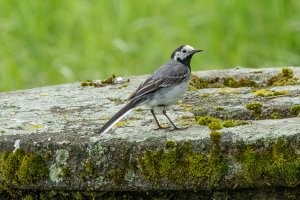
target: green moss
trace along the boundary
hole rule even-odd
[[[146,110],[142,108],[141,108],[136,108],[135,111],[138,112],[142,112]]]
[[[183,109],[181,110],[187,111],[191,111],[193,109],[193,105],[191,104],[187,104],[179,103],[178,105]]]
[[[103,84],[100,82],[95,81],[91,80],[87,80],[82,82],[79,84],[83,87],[90,86],[99,87],[103,87],[107,84]]]
[[[30,196],[32,195],[27,195],[21,200],[34,200],[34,197]]]
[[[273,108],[271,114],[271,118],[274,119],[280,119],[281,118],[280,114],[276,108]]]
[[[224,81],[224,86],[228,87],[232,87],[236,85],[236,80],[235,80],[231,77],[227,77],[229,78],[225,78]]]
[[[30,184],[47,178],[48,174],[48,169],[44,160],[40,155],[33,153],[26,153],[23,151],[19,149],[18,149],[11,153],[3,153],[1,159],[1,173],[3,177],[6,182],[13,183]]]
[[[279,91],[275,91],[269,96],[275,96],[284,95],[288,93],[290,91],[286,90],[283,90]]]
[[[227,161],[224,154],[222,153],[220,148],[219,143],[214,143],[209,153],[208,166],[208,175],[209,173],[208,180],[209,188],[217,187],[220,183],[220,182],[224,177],[228,169]]]
[[[222,120],[216,120],[212,121],[212,122],[208,124],[208,128],[212,130],[218,130],[223,128],[221,121]]]
[[[221,121],[220,119],[207,116],[200,116],[198,117],[197,115],[196,119],[198,124],[208,126],[210,129],[214,130],[221,129],[222,127]]]
[[[222,133],[218,131],[214,130],[210,132],[210,138],[213,144],[218,144],[220,142],[222,135]]]
[[[207,126],[211,123],[215,121],[220,121],[220,119],[212,117],[206,116],[196,116],[196,119],[198,124]]]
[[[288,185],[293,186],[299,181],[300,169],[300,156],[296,154],[287,141],[283,139],[279,139],[273,146],[272,151],[272,156],[271,160],[274,162],[270,162],[269,171],[270,175],[274,177],[277,177],[283,181]]]
[[[220,149],[219,144],[221,136],[220,132],[213,132],[213,145],[208,155],[200,153],[195,153],[188,142],[181,144],[175,144],[167,142],[166,148],[153,151],[147,150],[138,160],[138,168],[142,176],[159,186],[167,181],[173,184],[183,184],[187,182],[191,183],[196,187],[205,180],[210,188],[215,187],[224,177],[227,171],[227,166],[225,158]]]
[[[217,111],[223,111],[224,109],[224,107],[218,106],[214,109]]]
[[[242,165],[243,175],[247,182],[251,184],[259,180],[261,177],[263,173],[263,169],[265,162],[253,149],[250,145],[248,145],[244,153],[243,152]]]
[[[173,141],[166,141],[165,144],[166,149],[171,149],[176,147],[176,143]]]
[[[71,175],[71,171],[70,167],[64,166],[61,168],[61,176],[64,177],[70,177]]]
[[[116,186],[120,186],[124,178],[125,174],[126,168],[122,166],[122,167],[115,169],[109,171],[109,176],[112,178],[113,182]]]
[[[195,123],[195,117],[193,116],[180,116],[176,118],[176,121],[179,125],[184,126],[189,126]]]
[[[116,127],[122,127],[126,126],[130,124],[130,121],[128,120],[126,121],[120,121],[115,124]]]
[[[84,165],[84,170],[87,174],[91,176],[92,175],[93,175],[95,170],[95,166],[93,162],[91,160],[87,160]]]
[[[195,90],[205,88],[209,87],[208,86],[208,81],[201,78],[193,74],[192,73],[189,85],[189,90]]]
[[[259,102],[255,102],[255,103],[246,104],[246,106],[245,106],[248,110],[252,110],[254,113],[256,119],[260,119],[261,117],[263,104]]]
[[[227,128],[229,127],[233,127],[237,126],[244,125],[248,124],[248,122],[240,120],[225,120],[222,125],[224,125],[222,126]]]
[[[89,160],[85,160],[83,163],[83,170],[80,174],[79,172],[79,178],[83,180],[92,178],[95,174],[95,167],[94,163],[91,160],[87,159]]]
[[[246,149],[243,153],[242,159],[240,161],[242,165],[243,176],[249,184],[259,184],[263,182],[272,183],[283,183],[290,186],[295,186],[300,180],[300,156],[294,151],[289,143],[284,139],[278,139],[269,149],[261,150],[254,150],[254,147],[250,145],[247,145]]]
[[[253,92],[252,93],[252,94],[263,97],[275,96],[284,95],[288,93],[290,91],[286,90],[276,91],[271,91],[268,89],[260,89],[262,90],[257,90]]]
[[[130,151],[125,150],[125,151],[122,150],[121,152],[117,153],[118,158],[118,162],[114,163],[114,164],[111,168],[111,169],[108,173],[108,178],[112,180],[112,185],[113,183],[114,187],[118,187],[121,186],[124,181],[129,181],[131,182],[133,180],[135,171],[136,171],[136,162],[131,160],[130,157]]]
[[[230,87],[234,88],[243,87],[256,87],[258,86],[256,82],[254,80],[248,79],[241,79],[237,80],[232,77],[227,77],[222,80],[218,77],[211,79],[204,79],[199,77],[195,75],[193,75],[192,74],[191,79],[189,86],[189,90],[194,90],[206,88],[215,88]]]
[[[293,105],[292,107],[291,105],[290,111],[293,115],[297,115],[296,116],[300,114],[300,105]]]
[[[226,77],[222,80],[218,77],[209,80],[203,79],[195,75],[192,75],[189,87],[190,90],[195,90],[205,88],[210,88],[214,87],[215,88],[230,87],[234,88],[243,87],[257,87],[262,86],[258,84],[253,80],[248,78],[240,79],[236,79],[232,77]],[[293,72],[291,69],[287,68],[283,68],[281,72],[277,75],[271,78],[267,81],[267,85],[270,86],[290,85],[294,85],[297,84],[298,79],[293,77]],[[284,95],[282,94],[274,93],[273,96],[280,95]]]
[[[93,86],[94,82],[91,80],[87,80],[82,82],[79,84],[83,87],[89,86]]]
[[[17,172],[16,173],[21,184],[29,184],[34,183],[40,180],[42,180],[48,177],[48,174],[49,172],[45,162],[41,156],[36,154],[28,154],[24,156]]]
[[[293,71],[291,69],[287,68],[282,68],[281,72],[277,75],[273,77],[272,77],[267,81],[267,85],[270,86],[278,86],[293,85],[297,84],[297,80],[299,79],[293,77]]]
[[[111,76],[112,77],[110,77],[106,79],[101,81],[101,83],[106,85],[110,84],[114,84],[114,82],[116,77],[113,73]]]
[[[17,183],[18,181],[18,179],[17,172],[19,168],[24,156],[25,156],[25,152],[19,149],[14,150],[16,151],[10,153],[4,152],[1,157],[1,173],[3,177],[6,182]]]
[[[94,81],[92,80],[87,80],[80,83],[82,84],[79,84],[83,87],[88,86],[100,87],[103,87],[107,85],[113,84],[115,83],[115,79],[116,77],[113,73],[112,76],[106,79],[101,81],[101,82]]]
[[[212,130],[216,130],[221,129],[224,127],[233,127],[237,126],[249,124],[245,121],[239,120],[220,120],[222,119],[206,116],[196,116],[196,123],[207,126]]]
[[[229,87],[237,88],[240,87],[255,87],[257,86],[256,82],[250,79],[244,79],[236,80],[232,77],[226,77],[224,80],[224,86]]]
[[[206,155],[200,154],[193,154],[188,156],[187,157],[187,173],[189,177],[191,177],[192,180],[196,180],[199,182],[197,183],[201,183],[206,179],[207,179],[209,167],[208,169],[208,158]]]

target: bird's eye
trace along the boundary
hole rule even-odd
[[[181,50],[183,51],[181,52],[186,53],[186,50],[184,49]]]

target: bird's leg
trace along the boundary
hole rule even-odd
[[[169,117],[166,112],[166,109],[165,109],[162,111],[163,113],[167,118],[174,128],[173,130],[180,130],[188,128],[186,127],[182,128],[178,128],[172,121]]]
[[[153,109],[151,109],[151,112],[153,116],[158,127],[158,129],[163,129],[163,128],[159,123]]]

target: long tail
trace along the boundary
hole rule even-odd
[[[106,133],[108,131],[119,121],[127,114],[138,105],[144,101],[146,100],[141,98],[140,98],[138,99],[134,99],[132,100],[120,110],[105,124],[101,127],[98,133]]]

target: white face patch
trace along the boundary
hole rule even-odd
[[[182,48],[188,51],[192,51],[195,50],[192,46],[188,45],[186,45]]]
[[[185,45],[181,50],[176,52],[174,56],[174,60],[177,60],[179,58],[181,60],[183,60],[191,54],[192,54],[195,49],[191,46],[189,45]]]

